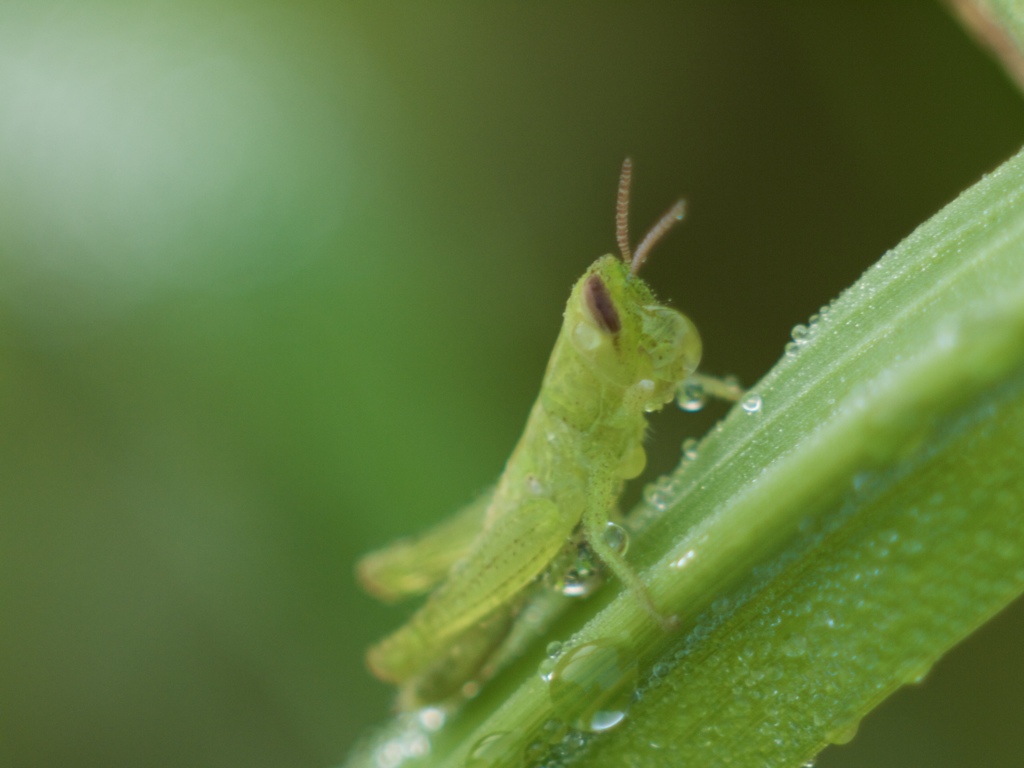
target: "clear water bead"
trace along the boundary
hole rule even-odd
[[[684,458],[688,461],[694,461],[697,457],[697,447],[699,441],[695,438],[691,437],[685,439],[682,444],[682,453]]]
[[[624,555],[628,549],[629,541],[629,534],[623,527],[613,522],[608,522],[603,533],[603,537],[606,543],[615,551],[620,555]]]
[[[552,705],[573,728],[583,732],[600,732],[612,728],[624,719],[638,680],[637,660],[628,649],[609,639],[600,639],[579,645],[560,657],[549,680],[549,693]]]
[[[683,410],[689,412],[696,412],[702,410],[708,400],[708,395],[703,385],[698,382],[687,382],[681,388],[676,398],[678,406]]]

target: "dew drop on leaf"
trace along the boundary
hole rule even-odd
[[[702,410],[708,400],[708,395],[703,385],[698,382],[687,382],[681,388],[677,396],[677,404],[683,410],[689,412],[696,412]]]
[[[549,682],[549,693],[552,703],[560,718],[576,729],[587,732],[599,732],[612,728],[624,719],[638,682],[637,660],[623,648],[610,640],[598,640],[579,645],[561,656],[557,661]]]

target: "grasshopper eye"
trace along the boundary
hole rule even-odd
[[[585,283],[583,292],[585,303],[591,315],[600,328],[609,333],[616,334],[621,330],[621,322],[613,301],[604,282],[599,275],[594,274]]]

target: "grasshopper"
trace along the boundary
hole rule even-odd
[[[641,579],[605,534],[626,481],[636,477],[645,469],[645,414],[670,403],[697,368],[703,347],[697,329],[685,315],[660,303],[638,273],[654,246],[685,214],[680,200],[650,230],[633,253],[629,247],[628,212],[632,165],[628,157],[622,165],[616,207],[616,234],[620,255],[601,255],[574,285],[565,310],[563,324],[527,424],[496,486],[437,528],[363,557],[356,570],[366,590],[385,600],[433,590],[424,604],[404,626],[369,649],[367,664],[376,677],[400,686],[400,706],[410,707],[448,697],[466,682],[486,675],[482,672],[507,634],[532,585],[566,549],[581,541],[626,586],[656,622],[670,630],[675,620],[656,608]],[[709,392],[734,399],[739,393],[706,377]]]

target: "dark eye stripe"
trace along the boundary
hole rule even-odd
[[[616,335],[621,329],[621,324],[619,316],[605,284],[599,276],[595,274],[588,279],[584,287],[584,295],[587,306],[594,318],[603,330]]]

